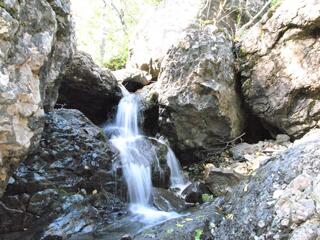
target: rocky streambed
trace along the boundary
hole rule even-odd
[[[319,127],[320,101],[319,54],[320,4],[319,0],[273,1],[224,1],[172,0],[161,3],[148,18],[140,23],[141,30],[134,39],[126,69],[113,73],[96,65],[88,54],[76,50],[69,0],[0,1],[0,239],[8,240],[23,239],[29,240],[71,239],[75,240],[158,239],[193,240],[226,239],[271,239],[316,240],[320,237],[320,132]],[[128,181],[127,174],[137,177],[134,168],[124,168],[123,149],[133,150],[134,162],[152,156],[146,165],[146,178],[150,178],[145,202],[152,215],[160,212],[166,216],[158,221],[143,221],[132,211],[132,187]],[[115,144],[115,136],[123,130],[104,131],[115,119],[118,105],[123,93],[121,84],[134,93],[140,104],[138,108],[134,148],[127,142],[122,148]],[[183,189],[172,187],[174,172],[167,159],[175,153],[182,166],[182,176],[189,181]],[[181,12],[187,13],[177,22],[176,15]]]

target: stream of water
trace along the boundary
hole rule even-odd
[[[110,140],[114,147],[118,149],[120,153],[121,164],[124,177],[127,185],[130,202],[130,212],[140,221],[149,224],[155,224],[179,216],[177,213],[160,211],[153,206],[152,197],[152,164],[158,161],[157,153],[153,147],[151,141],[143,135],[139,127],[140,115],[140,100],[139,96],[133,93],[129,93],[123,86],[122,91],[123,96],[118,106],[115,122],[106,126],[105,131],[111,136]],[[166,143],[168,149],[167,156],[167,163],[171,171],[170,181],[172,187],[182,188],[186,183],[180,165],[171,148]],[[157,140],[161,144],[165,144],[162,140]]]

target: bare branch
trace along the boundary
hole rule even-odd
[[[240,34],[250,27],[255,24],[256,20],[263,14],[270,5],[272,2],[272,0],[269,0],[269,1],[265,3],[265,4],[257,14],[247,23],[242,26],[238,31],[239,35]]]
[[[110,5],[114,11],[115,11],[118,16],[122,26],[123,30],[126,35],[128,35],[128,29],[124,19],[124,13],[123,9],[118,9],[116,5],[114,4],[112,0],[108,1],[110,2]],[[104,1],[106,0],[102,0]]]
[[[22,214],[25,213],[21,210],[13,209],[8,207],[1,201],[0,200],[0,205],[2,208],[8,212],[17,213]]]

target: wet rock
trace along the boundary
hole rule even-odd
[[[224,195],[229,192],[231,192],[233,187],[240,183],[240,181],[245,177],[239,174],[238,174],[232,170],[226,169],[217,168],[212,165],[213,164],[210,164],[206,166],[205,173],[205,183],[211,192],[212,193],[216,196],[220,196]]]
[[[193,203],[193,204],[197,203],[201,203],[203,202],[202,195],[207,193],[209,192],[207,187],[202,183],[198,182],[193,182],[195,183],[191,183],[188,187],[186,187],[182,193],[182,195],[187,203]]]
[[[29,151],[35,148],[39,141],[42,132],[44,111],[43,106],[54,104],[57,91],[55,86],[59,85],[58,74],[63,71],[65,62],[71,57],[73,50],[73,38],[70,14],[70,4],[68,0],[60,1],[59,8],[55,1],[37,0],[27,1],[1,1],[0,8],[0,102],[0,198],[3,193],[9,178],[21,160],[25,159]]]
[[[250,107],[255,114],[264,121],[265,125],[271,133],[278,132],[282,132],[292,137],[296,138],[301,136],[311,129],[320,125],[320,101],[318,97],[320,92],[319,75],[318,67],[320,63],[318,55],[320,47],[319,34],[320,4],[316,1],[305,1],[301,0],[293,2],[289,0],[285,0],[273,13],[268,14],[257,24],[241,37],[241,53],[243,58],[242,67],[242,91],[245,98]]]
[[[158,93],[160,109],[159,125],[161,134],[167,137],[171,145],[179,153],[186,153],[181,159],[187,162],[191,162],[199,159],[202,151],[208,151],[213,148],[222,141],[226,141],[232,139],[241,134],[243,130],[243,112],[240,105],[240,98],[235,89],[234,58],[232,51],[232,43],[229,35],[224,31],[217,31],[211,24],[204,27],[194,27],[188,30],[184,39],[177,45],[172,47],[163,61],[163,66],[159,78],[153,89]]]
[[[128,91],[133,92],[151,83],[152,77],[150,74],[144,71],[138,69],[128,68],[124,68],[126,69],[122,69],[115,71],[112,72],[118,82],[125,86]]]
[[[154,148],[155,152],[154,158],[155,158],[154,162],[152,164],[152,182],[154,187],[169,188],[170,186],[170,181],[171,171],[168,165],[167,158],[168,147],[164,144],[154,141],[153,144],[155,145],[151,146]]]
[[[132,240],[133,238],[129,235],[127,234],[123,236],[122,235],[121,240]]]
[[[180,197],[170,190],[168,190],[160,188],[153,188],[153,204],[160,210],[168,212],[173,211],[180,212],[186,209],[186,205],[184,200]]]
[[[274,157],[266,164],[257,170],[255,174],[239,185],[235,189],[224,206],[225,215],[229,217],[224,218],[219,228],[215,231],[214,236],[217,239],[281,239],[281,237],[288,239],[299,239],[304,236],[302,239],[310,239],[317,234],[318,229],[320,227],[316,208],[317,194],[314,196],[314,186],[317,186],[320,172],[320,153],[319,149],[320,145],[320,130],[316,129],[311,131],[301,139],[294,142],[295,143],[279,156]]]
[[[91,122],[78,110],[60,109],[46,114],[44,131],[38,149],[21,164],[14,174],[1,201],[13,211],[0,207],[0,233],[6,233],[14,231],[18,232],[28,228],[32,239],[40,239],[36,229],[41,228],[42,235],[48,239],[59,238],[65,239],[76,233],[84,233],[92,231],[99,222],[105,222],[117,217],[117,214],[121,214],[125,205],[115,194],[117,186],[122,186],[121,178],[115,179],[112,169],[112,162],[117,156],[117,151],[111,147],[102,130]]]
[[[184,216],[175,219],[169,220],[159,225],[143,231],[134,238],[138,240],[165,239],[171,240],[184,239],[190,240],[195,239],[204,235],[206,229],[215,229],[215,227],[221,220],[222,216],[216,211],[216,207],[218,206],[217,202],[209,204],[201,205],[198,207],[194,208],[188,216]],[[209,227],[209,221],[211,224]]]
[[[159,117],[159,111],[158,94],[155,90],[154,88],[154,84],[149,84],[151,85],[146,86],[137,92],[139,95],[141,99],[141,110],[143,114],[142,115],[142,127],[144,131],[147,135],[154,136],[159,132],[159,127],[158,123]]]
[[[116,80],[112,73],[106,69],[102,69],[94,63],[92,58],[87,54],[79,51],[73,58],[69,65],[67,66],[65,74],[61,76],[62,81],[60,89],[58,103],[63,105],[67,108],[77,109],[84,113],[88,118],[96,123],[103,123],[116,105],[121,97],[121,92]]]
[[[58,193],[56,190],[52,189],[46,189],[46,190],[38,192],[32,196],[28,205],[28,211],[35,215],[40,216],[48,210],[46,209],[49,209],[53,207],[51,205],[55,202],[58,195]]]

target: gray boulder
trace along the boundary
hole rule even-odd
[[[241,37],[241,52],[243,59],[242,77],[243,81],[242,88],[243,94],[247,102],[254,113],[263,120],[265,124],[270,131],[280,131],[292,137],[299,137],[311,129],[320,125],[320,102],[319,98],[320,84],[319,80],[320,76],[319,69],[320,62],[319,53],[320,46],[319,35],[320,5],[319,1],[315,0],[307,1],[300,0],[294,1],[286,0],[279,6],[273,14],[267,14],[264,18]]]
[[[88,118],[96,123],[102,123],[107,120],[108,116],[116,105],[121,97],[121,92],[115,77],[113,75],[109,70],[100,68],[99,66],[95,64],[91,56],[83,52],[78,52],[73,58],[67,67],[64,75],[61,76],[62,80],[59,95],[58,103],[67,108],[77,109],[84,113]]]
[[[243,130],[244,120],[244,115],[241,106],[241,101],[236,89],[236,80],[234,70],[234,60],[231,37],[224,31],[217,30],[214,26],[209,25],[204,27],[194,27],[188,30],[185,37],[175,46],[169,51],[163,62],[163,66],[158,80],[155,84],[154,89],[158,94],[158,100],[160,108],[159,125],[160,133],[168,138],[170,143],[178,153],[194,152],[195,156],[199,157],[200,151],[208,151],[216,145],[234,138],[241,134]],[[188,154],[186,161],[193,161],[192,156]]]
[[[210,192],[214,194],[214,196],[221,196],[226,194],[230,192],[232,192],[233,187],[239,184],[244,178],[244,176],[235,172],[234,170],[228,169],[217,168],[213,166],[206,166],[205,175],[204,179],[205,181],[206,186],[209,188]]]
[[[224,207],[224,214],[229,217],[224,218],[219,227],[213,233],[216,239],[316,239],[319,234],[320,224],[318,219],[319,211],[319,207],[320,151],[320,129],[315,129],[304,136],[301,140],[297,140],[289,149],[280,155],[268,161],[268,163],[257,170],[254,175],[239,185],[229,197],[227,203]]]
[[[70,16],[70,1],[21,0],[23,1],[1,1],[0,8],[0,129],[0,198],[3,193],[10,176],[21,160],[25,158],[30,149],[34,148],[38,143],[43,126],[44,106],[52,107],[56,99],[59,73],[64,70],[64,65],[73,54],[73,37]]]

